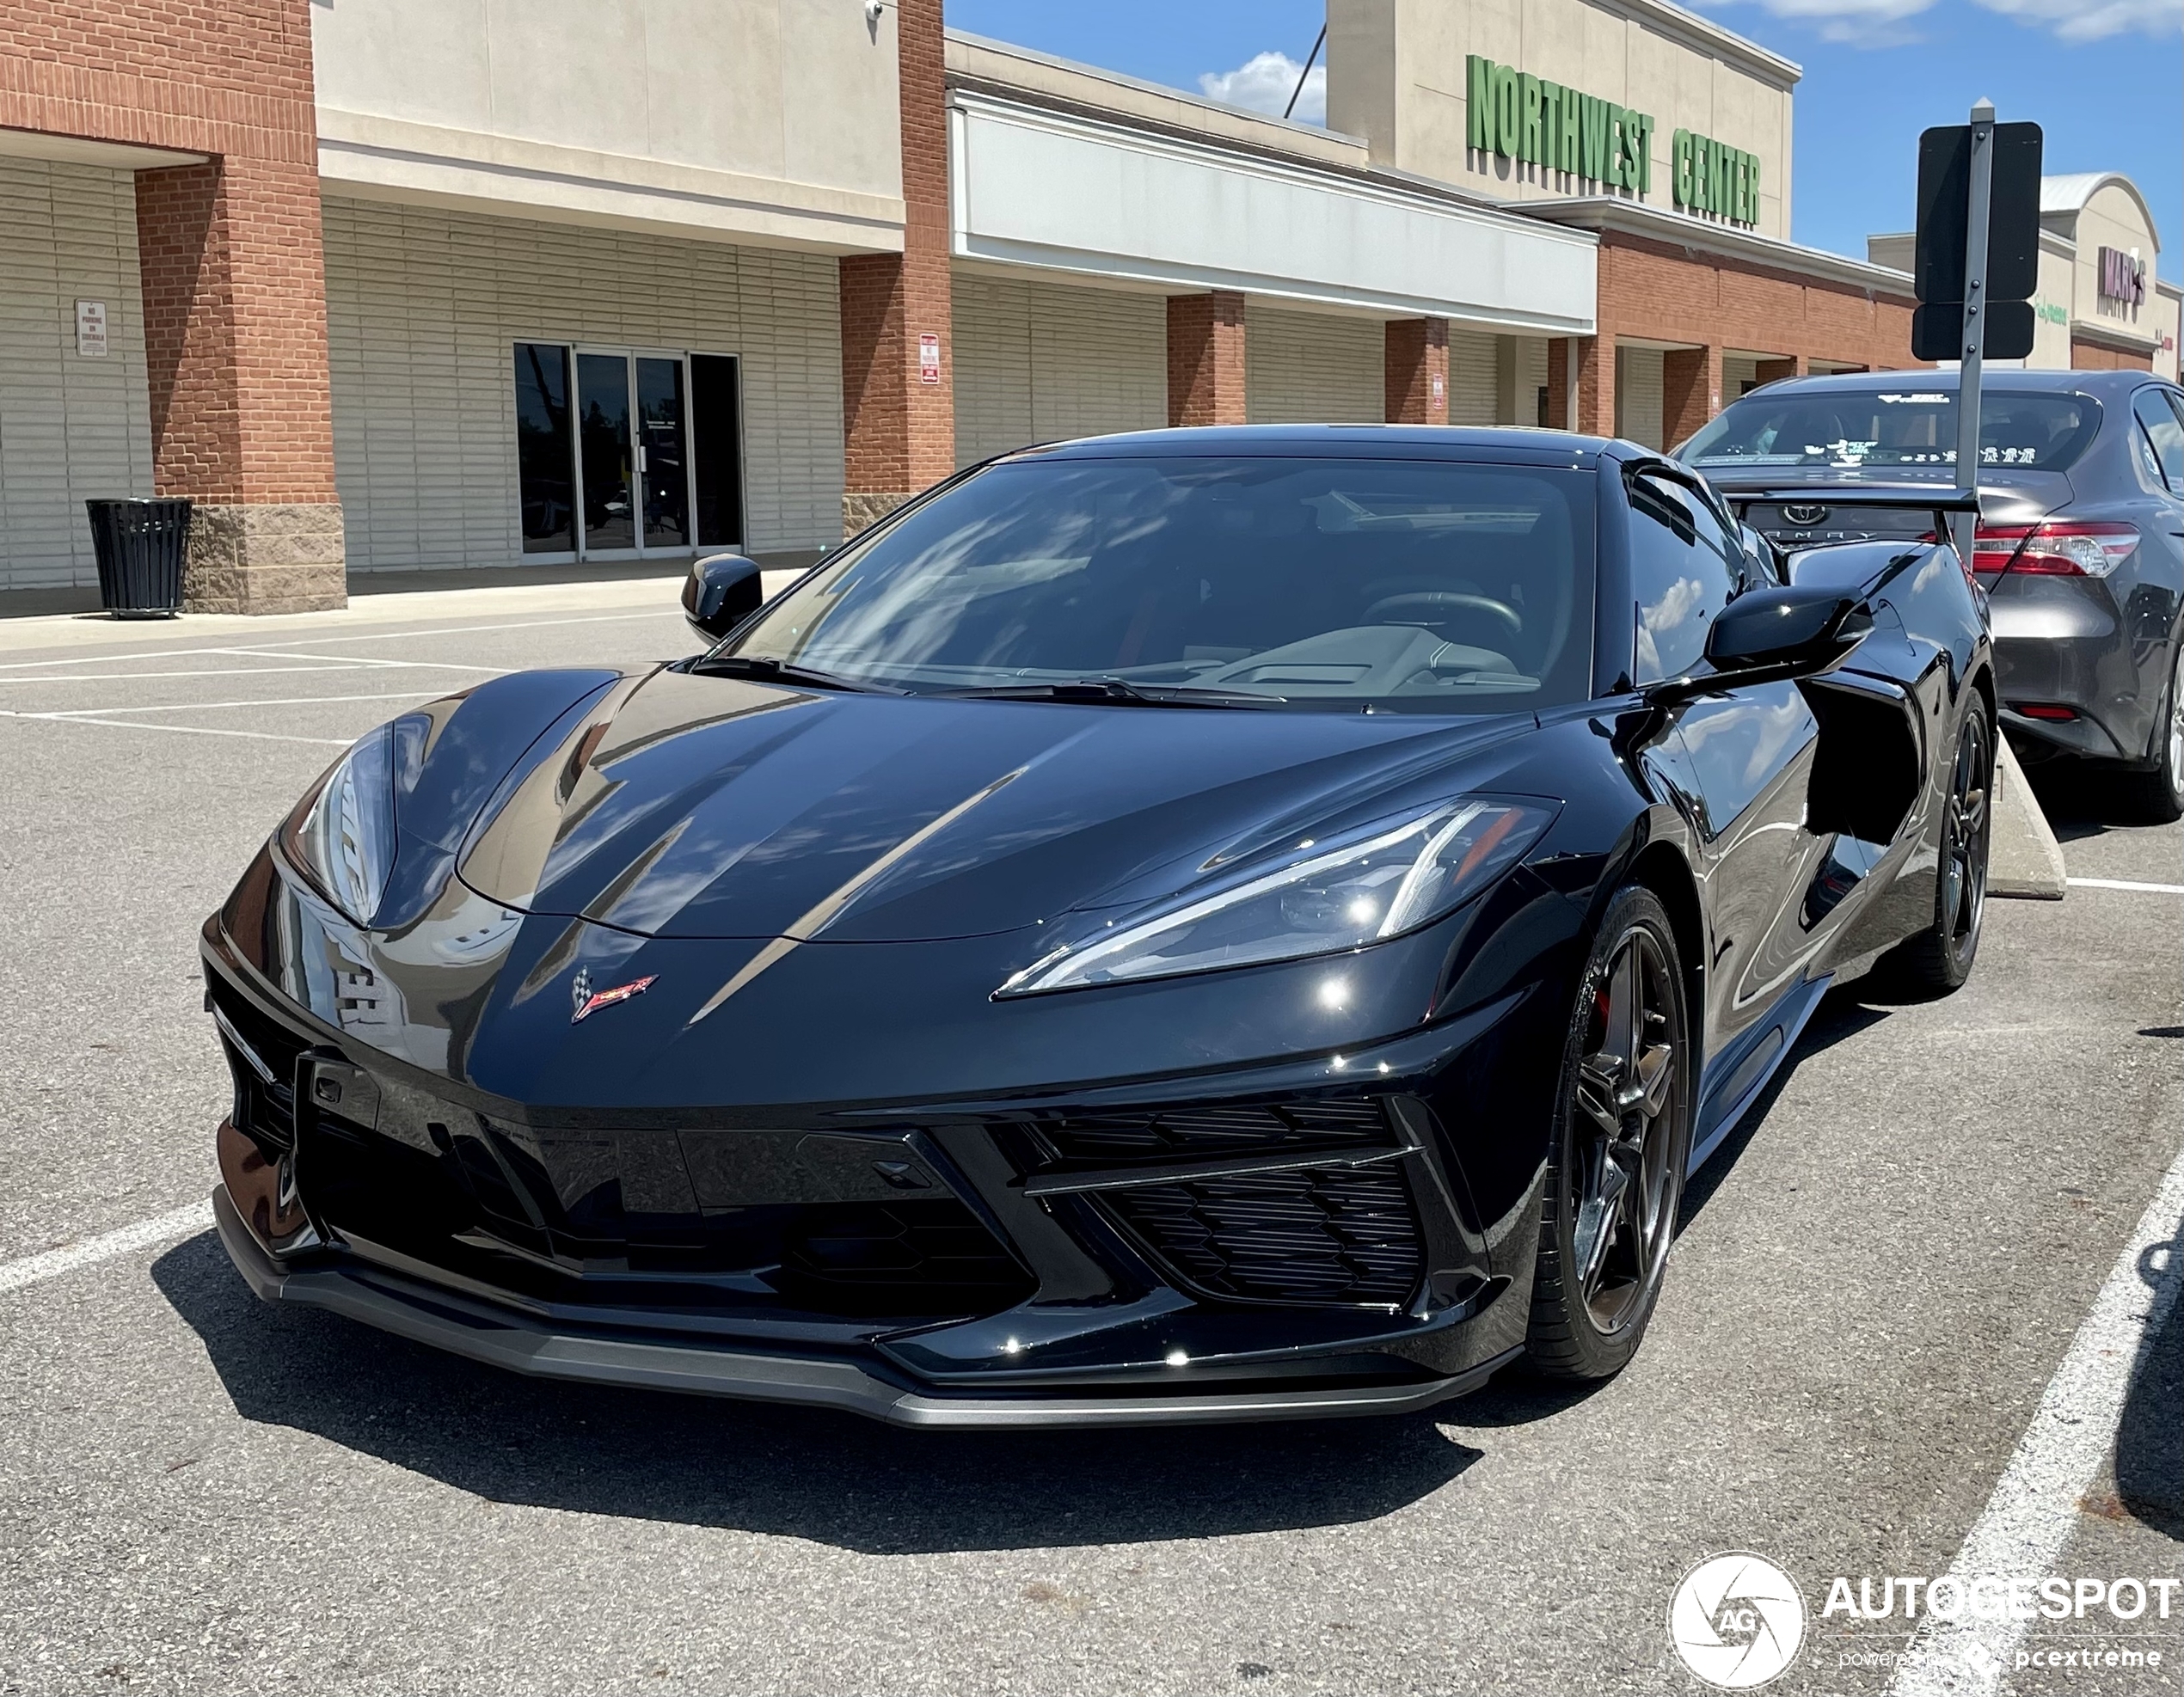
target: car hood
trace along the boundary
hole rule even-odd
[[[512,777],[485,810],[458,862],[463,883],[515,911],[582,917],[638,936],[893,942],[970,937],[1016,929],[1078,910],[1150,900],[1204,876],[1208,861],[1244,859],[1302,826],[1365,818],[1460,787],[1481,787],[1506,763],[1485,757],[1536,728],[1531,714],[1464,720],[1381,714],[1108,707],[824,692],[667,670],[623,681],[560,727],[559,744]]]

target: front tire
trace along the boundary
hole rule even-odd
[[[1929,927],[1895,948],[1880,962],[1878,976],[1885,984],[1912,997],[1932,997],[1952,993],[1967,981],[1976,958],[1983,925],[1991,832],[1995,757],[1992,730],[1984,705],[1976,700],[1965,717],[1951,773],[1937,864],[1935,916]]]
[[[1656,1304],[1675,1228],[1692,1134],[1697,1070],[1679,954],[1666,910],[1652,891],[1635,885],[1620,890],[1610,904],[1582,977],[1566,1041],[1555,1136],[1548,1162],[1527,1350],[1532,1365],[1548,1377],[1581,1381],[1604,1379],[1619,1371],[1635,1354]]]
[[[2184,637],[2180,637],[2173,650],[2170,678],[2155,738],[2155,767],[2150,771],[2130,773],[2120,781],[2120,798],[2134,819],[2154,824],[2168,824],[2184,817]]]

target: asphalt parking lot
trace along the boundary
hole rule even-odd
[[[2044,1551],[2043,1572],[2184,1578],[2184,1304],[2172,1301],[2184,1224],[2184,829],[2117,826],[2083,789],[2047,787],[2074,885],[2062,904],[1995,904],[1972,983],[1951,1000],[1896,1007],[1832,993],[1781,1081],[1694,1183],[1660,1314],[1633,1369],[1587,1394],[1506,1378],[1427,1417],[1209,1431],[1011,1436],[905,1433],[829,1415],[534,1383],[437,1355],[322,1314],[261,1306],[199,1220],[228,1086],[200,995],[194,935],[257,843],[340,744],[407,705],[508,667],[658,660],[690,647],[665,584],[593,595],[498,591],[318,618],[120,628],[84,620],[0,633],[0,1692],[1613,1693],[1695,1690],[1663,1624],[1678,1579],[1712,1552],[1758,1551],[1795,1578],[1813,1613],[1803,1651],[1777,1691],[1886,1693],[1905,1626],[1821,1613],[1834,1578],[1948,1573],[1966,1545]],[[2034,1621],[1979,1691],[2184,1691],[2184,1586],[2169,1615]],[[2036,1653],[2161,1651],[2159,1668],[2016,1666]],[[843,1033],[811,1032],[814,1066]]]

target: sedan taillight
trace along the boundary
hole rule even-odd
[[[1995,577],[2004,572],[2062,576],[2106,577],[2131,555],[2138,545],[2138,530],[2130,524],[2101,521],[2050,519],[2034,525],[1979,525],[1975,532],[1974,571],[1982,577]]]

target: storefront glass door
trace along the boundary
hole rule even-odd
[[[639,356],[634,359],[639,433],[637,459],[644,548],[678,550],[690,547],[690,469],[687,452],[684,364],[680,358]]]
[[[742,534],[739,371],[733,356],[517,342],[514,371],[521,544],[525,554],[612,559],[689,554],[696,548],[740,545]]]
[[[633,499],[634,463],[631,423],[630,358],[627,354],[580,352],[577,357],[579,442],[583,493],[583,552],[586,556],[637,550]]]

